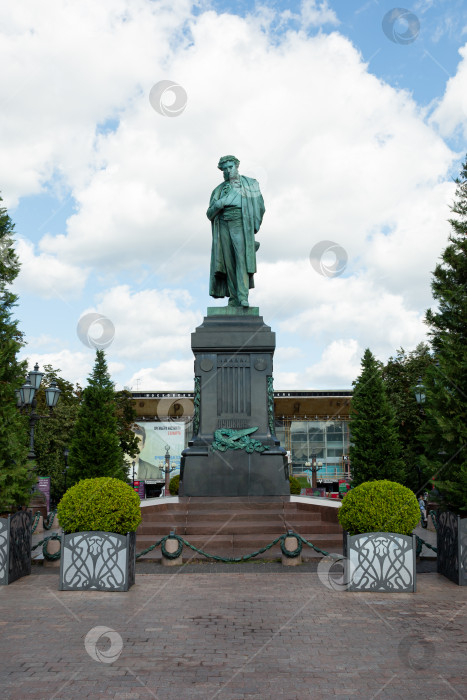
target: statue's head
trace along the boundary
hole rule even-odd
[[[238,172],[238,168],[240,161],[236,157],[231,155],[227,155],[220,158],[218,165],[218,167],[223,173],[225,180],[231,179],[237,176]]]

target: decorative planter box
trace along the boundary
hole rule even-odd
[[[345,579],[348,591],[399,592],[416,592],[416,535],[405,535],[383,532],[365,533],[352,536],[344,531]]]
[[[25,511],[21,510],[5,518],[0,518],[0,585],[7,585],[21,577],[31,573],[32,522],[32,515],[30,511]]]
[[[439,512],[437,535],[437,571],[459,585],[467,585],[467,518],[462,519],[457,515],[451,512]]]
[[[126,591],[135,583],[135,546],[136,536],[134,532],[123,535],[100,531],[85,531],[74,533],[62,533],[61,543],[60,574],[59,590],[88,590],[111,591]]]

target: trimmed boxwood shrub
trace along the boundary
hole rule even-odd
[[[179,486],[180,476],[181,475],[177,474],[170,479],[169,486],[169,490],[170,494],[174,496],[179,494]]]
[[[412,491],[398,483],[387,480],[377,480],[363,483],[353,489],[346,494],[338,513],[338,519],[343,528],[353,535],[368,532],[389,532],[406,535],[411,534],[420,519],[420,511],[417,499]]]
[[[136,530],[141,521],[140,498],[133,488],[119,479],[107,477],[85,479],[68,489],[58,505],[58,518],[60,525],[66,532],[71,533],[83,531],[100,531],[111,532],[123,535]]]
[[[291,476],[289,477],[290,487],[290,494],[294,495],[298,495],[301,491],[301,487],[300,483],[297,478]]]

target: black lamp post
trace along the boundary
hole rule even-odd
[[[424,412],[423,409],[423,405],[426,399],[425,388],[422,381],[422,377],[418,377],[418,382],[415,388],[414,392],[417,403],[420,408],[420,412],[423,416]],[[422,487],[422,483],[421,470],[420,466],[417,461],[416,468],[417,468],[418,484],[418,490],[420,491]]]
[[[20,410],[30,407],[29,419],[30,433],[30,441],[28,457],[29,461],[35,459],[34,446],[34,433],[36,424],[38,420],[48,416],[40,416],[35,411],[37,404],[36,393],[40,386],[43,375],[39,370],[38,364],[36,363],[33,370],[29,372],[25,382],[19,390],[16,389],[17,405]],[[55,381],[52,381],[51,385],[45,389],[45,393],[46,403],[50,411],[56,406],[61,392],[57,386]]]
[[[309,470],[311,466],[312,478],[312,488],[317,488],[317,473],[323,466],[321,461],[317,462],[316,454],[311,456],[312,462],[307,461],[305,465]]]

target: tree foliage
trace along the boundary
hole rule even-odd
[[[71,484],[65,478],[65,459],[64,450],[69,448],[78,414],[82,390],[78,385],[74,386],[69,382],[61,377],[59,369],[55,369],[50,365],[45,365],[41,386],[36,395],[37,399],[37,413],[47,417],[39,421],[35,433],[35,450],[38,475],[51,477],[51,503],[53,508],[58,502],[65,491],[65,485]],[[61,391],[60,398],[52,413],[48,413],[45,398],[45,390],[54,380]]]
[[[412,352],[406,352],[401,348],[394,357],[390,358],[383,369],[383,378],[388,398],[394,412],[404,468],[405,478],[404,485],[415,491],[426,488],[426,483],[430,476],[423,469],[421,463],[421,453],[422,449],[419,434],[425,418],[423,407],[416,402],[415,389],[420,379],[424,376],[428,366],[433,362],[429,346],[425,343],[420,343]]]
[[[18,327],[18,321],[13,318],[12,310],[18,299],[8,288],[18,274],[20,265],[14,250],[13,239],[14,226],[5,208],[0,206],[0,512],[29,502],[29,494],[34,481],[27,463],[28,443],[27,427],[17,408],[15,392],[24,382],[27,371],[26,363],[18,361],[17,356],[24,343],[22,334]]]
[[[425,448],[424,463],[436,477],[436,485],[446,505],[463,513],[467,511],[467,269],[467,159],[457,180],[456,198],[451,210],[455,216],[450,219],[451,231],[448,244],[434,270],[432,284],[433,297],[438,303],[438,308],[427,310],[426,319],[436,362],[427,372],[424,379],[426,390],[425,410],[427,419],[423,434]]]
[[[109,375],[103,350],[97,350],[95,364],[89,379],[88,386],[84,389],[70,449],[69,460],[69,478],[71,484],[83,479],[99,477],[110,477],[127,480],[127,468],[125,464],[118,434],[118,425],[115,402],[114,388]]]
[[[385,387],[382,377],[382,368],[369,349],[366,349],[361,363],[362,371],[357,380],[353,382],[354,388],[350,414],[351,447],[350,454],[352,481],[355,486],[367,481],[386,479],[402,483],[404,479],[403,463],[400,457],[400,450],[394,413],[386,395]]]

